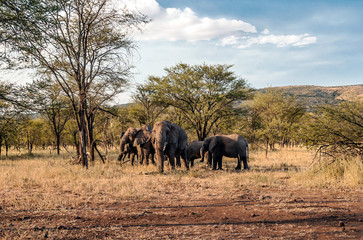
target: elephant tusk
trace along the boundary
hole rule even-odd
[[[167,144],[167,142],[164,143],[163,151],[165,151]]]

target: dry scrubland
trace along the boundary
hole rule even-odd
[[[72,162],[70,155],[64,154],[59,157],[45,152],[37,152],[33,157],[21,157],[12,152],[9,159],[0,160],[0,210],[2,214],[0,226],[0,238],[111,238],[181,238],[213,238],[257,237],[298,238],[303,237],[314,238],[323,236],[337,238],[355,237],[362,233],[362,209],[361,204],[363,176],[362,163],[359,159],[346,163],[334,163],[322,170],[318,166],[310,167],[314,153],[303,148],[281,149],[270,153],[266,160],[264,152],[254,151],[250,153],[250,171],[235,172],[236,159],[224,159],[223,163],[224,171],[211,171],[197,160],[197,165],[189,172],[179,169],[172,171],[168,170],[163,174],[158,173],[156,166],[130,166],[129,162],[121,165],[116,161],[117,151],[109,153],[107,164],[96,162],[87,170]],[[322,235],[317,234],[310,226],[308,230],[299,230],[299,235],[273,235],[262,228],[261,221],[271,221],[283,212],[300,219],[299,214],[332,213],[334,222],[331,227],[344,227],[343,231],[339,229],[338,233],[331,236],[326,234],[333,234],[332,229],[319,230]],[[182,205],[192,205],[199,203],[219,206],[217,211],[211,211],[216,214],[199,213],[196,209],[188,215],[177,215],[172,226],[161,224],[161,231],[146,232],[134,230],[142,227],[156,230],[154,225],[167,218],[165,214],[161,217],[149,209],[157,208],[166,209]],[[335,198],[338,207],[351,211],[355,217],[350,230],[340,218],[340,213],[334,213],[334,207],[328,207],[324,201],[334,203]],[[185,235],[184,225],[177,224],[194,221],[184,219],[189,217],[202,218],[207,216],[211,219],[204,225],[189,225],[194,231],[195,235]],[[233,206],[239,205],[245,206],[250,205],[254,210],[245,209],[233,222]],[[229,224],[223,235],[218,228],[220,222],[212,222],[222,216]],[[243,223],[251,223],[252,229],[234,232],[231,226],[247,228]],[[309,204],[292,209],[296,212],[286,212],[291,208],[283,205],[288,203],[297,204]],[[297,221],[295,226],[292,222],[284,226],[292,228],[296,231],[296,226],[309,225]],[[270,208],[258,213],[270,204],[274,204],[277,215],[268,216],[274,210]],[[264,216],[264,220],[256,221],[255,225],[248,219],[243,220],[243,215],[254,220],[259,216]],[[314,196],[319,197],[312,202],[320,203],[316,205],[306,199]],[[157,216],[161,218],[150,220],[147,224],[141,221]],[[125,231],[125,224],[136,223]],[[86,223],[83,218],[86,214],[90,223]],[[211,227],[208,231],[196,228]],[[104,213],[109,208],[111,216]],[[101,215],[106,219],[96,221]],[[127,214],[118,217],[111,214]],[[106,218],[114,220],[107,224]],[[204,220],[193,219],[199,223]],[[183,214],[189,211],[182,209]],[[85,223],[86,227],[78,227]],[[343,199],[344,203],[340,202],[339,198]],[[279,226],[277,222],[271,225]],[[174,229],[178,226],[179,231]],[[63,216],[58,219],[59,214]]]

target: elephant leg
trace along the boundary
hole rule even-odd
[[[245,154],[242,158],[243,163],[245,171],[246,170],[250,169],[249,168],[247,161],[247,157]]]
[[[193,156],[190,160],[189,158],[190,167],[193,167],[194,165],[194,159]]]
[[[212,165],[212,170],[216,170],[217,168],[217,164],[219,160],[219,155],[215,154],[212,154],[212,158],[213,158],[212,162],[213,166]]]
[[[164,161],[165,157],[163,152],[162,151],[158,149],[159,150],[156,150],[157,159],[159,166],[159,172],[161,172],[161,174],[164,170]]]
[[[187,158],[187,154],[185,150],[185,148],[181,153],[181,157],[183,160],[186,170],[189,170],[189,163]],[[179,160],[180,162],[180,159]]]
[[[154,159],[154,155],[156,154],[152,153],[151,154],[151,161],[153,165],[156,165],[156,163]]]
[[[218,170],[223,170],[222,166],[222,162],[223,156],[220,156],[218,159],[218,163],[217,161],[218,166]]]
[[[146,161],[146,165],[149,165],[149,161],[150,153],[146,150],[144,150],[145,159]]]
[[[236,170],[241,170],[241,155],[238,155],[237,158],[237,165],[235,169]]]
[[[181,167],[181,164],[180,157],[178,154],[176,157],[176,166]]]
[[[131,165],[134,166],[135,153],[131,153],[130,155]]]
[[[207,158],[208,156],[207,163],[208,167],[212,167],[212,163],[213,159],[211,152],[208,152]]]
[[[175,169],[175,154],[173,152],[169,152],[168,155],[169,162],[171,169]]]
[[[139,159],[138,159],[140,164],[143,165],[144,161],[144,155],[143,151],[139,146],[138,148],[138,153]]]

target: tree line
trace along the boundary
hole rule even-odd
[[[346,101],[336,105],[328,105],[316,106],[317,111],[307,112],[303,104],[294,96],[288,94],[282,90],[267,89],[261,92],[250,88],[244,80],[235,76],[230,65],[191,65],[180,63],[173,67],[165,69],[165,76],[150,76],[144,84],[138,85],[130,104],[121,106],[115,105],[100,105],[100,110],[94,117],[93,139],[99,156],[103,161],[107,151],[118,146],[120,133],[130,127],[146,125],[152,126],[157,121],[166,119],[179,125],[187,132],[190,140],[203,140],[210,135],[236,133],[245,137],[252,147],[266,150],[266,155],[278,145],[284,147],[295,145],[312,147],[316,149],[318,154],[331,157],[342,156],[362,156],[363,116],[363,103],[359,101]],[[79,131],[73,113],[71,104],[56,85],[50,85],[43,81],[36,81],[24,87],[2,84],[1,116],[0,129],[0,146],[19,148],[27,148],[30,154],[34,146],[41,148],[52,146],[59,152],[62,146],[74,148],[80,156]],[[15,92],[23,92],[22,99],[11,95]],[[97,146],[102,147],[101,151]]]

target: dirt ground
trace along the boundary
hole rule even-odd
[[[258,238],[267,239],[273,238],[278,239],[361,239],[363,235],[363,192],[355,190],[314,190],[278,189],[267,186],[262,186],[257,188],[246,188],[233,193],[234,198],[224,199],[219,197],[180,199],[178,194],[165,192],[158,197],[140,200],[136,199],[118,199],[111,204],[107,201],[95,202],[89,202],[86,207],[59,209],[29,210],[9,210],[5,207],[0,207],[0,239],[142,239],[254,239]]]

